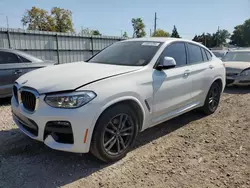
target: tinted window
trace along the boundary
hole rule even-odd
[[[0,64],[16,63],[17,63],[21,62],[20,61],[17,56],[18,55],[12,54],[14,53],[4,52],[0,52]]]
[[[20,58],[22,62],[32,62],[30,61],[25,58],[21,56],[18,57]]]
[[[204,49],[202,48],[201,47],[203,59],[205,62],[209,60],[206,54]]]
[[[162,43],[158,42],[136,41],[128,41],[124,42],[118,42],[108,47],[99,53],[88,61],[90,63],[95,63],[110,64],[119,65],[138,66],[143,66],[148,64],[149,62],[153,57],[161,45]]]
[[[162,61],[165,56],[171,57],[175,59],[176,63],[177,66],[181,66],[186,65],[187,60],[186,55],[185,44],[183,43],[174,43],[172,44],[165,49],[162,54],[161,57],[160,61]]]
[[[212,57],[211,53],[206,50],[205,51],[207,56],[210,61],[212,58]]]
[[[191,44],[188,44],[189,55],[190,63],[193,64],[199,63],[203,62],[203,59],[201,49],[199,46]]]
[[[217,52],[213,51],[213,53],[216,57],[221,58],[224,56],[224,52],[220,52],[216,51]]]

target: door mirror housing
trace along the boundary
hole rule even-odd
[[[161,62],[161,63],[158,64],[157,69],[158,70],[167,69],[172,68],[176,66],[176,62],[174,58],[166,56],[165,56]]]

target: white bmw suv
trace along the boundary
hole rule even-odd
[[[106,48],[87,61],[53,66],[33,71],[19,78],[13,88],[12,106],[13,118],[20,130],[33,139],[41,141],[51,148],[64,151],[80,153],[90,152],[100,159],[106,162],[116,161],[124,157],[134,143],[138,133],[146,129],[196,108],[200,108],[207,114],[212,114],[217,109],[225,84],[225,68],[221,60],[217,58],[203,45],[187,40],[171,38],[139,38],[118,42]]]

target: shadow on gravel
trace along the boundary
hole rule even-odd
[[[11,98],[0,98],[0,106],[5,105],[10,105],[11,103]]]
[[[238,87],[233,86],[231,87],[226,87],[224,91],[224,93],[231,94],[249,94],[250,92],[250,86],[240,86],[242,87],[238,86]]]
[[[0,132],[0,187],[56,187],[66,185],[85,177],[86,177],[112,164],[104,164],[90,155],[91,154],[83,154],[85,155],[62,152],[50,149],[42,143],[32,140],[23,134],[17,129],[11,129],[13,130],[1,131]],[[205,117],[202,114],[194,112],[190,112],[179,117],[149,129],[139,134],[135,145],[134,149],[153,141],[174,131],[184,126],[190,122]]]

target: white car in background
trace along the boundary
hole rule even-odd
[[[250,85],[250,49],[243,49],[245,50],[240,50],[230,51],[226,53],[226,54],[222,59],[222,60],[225,64],[226,68],[226,79],[227,85],[236,85],[245,86]]]
[[[64,151],[82,153],[90,152],[100,159],[106,162],[115,161],[124,157],[134,143],[138,133],[148,128],[197,108],[201,108],[206,114],[213,114],[218,106],[225,84],[225,68],[221,60],[215,57],[207,48],[200,44],[187,40],[171,38],[139,38],[118,42],[105,49],[86,62],[71,63],[40,69],[27,74],[18,79],[13,89],[12,108],[14,121],[25,134],[32,138],[43,142],[51,148]]]

